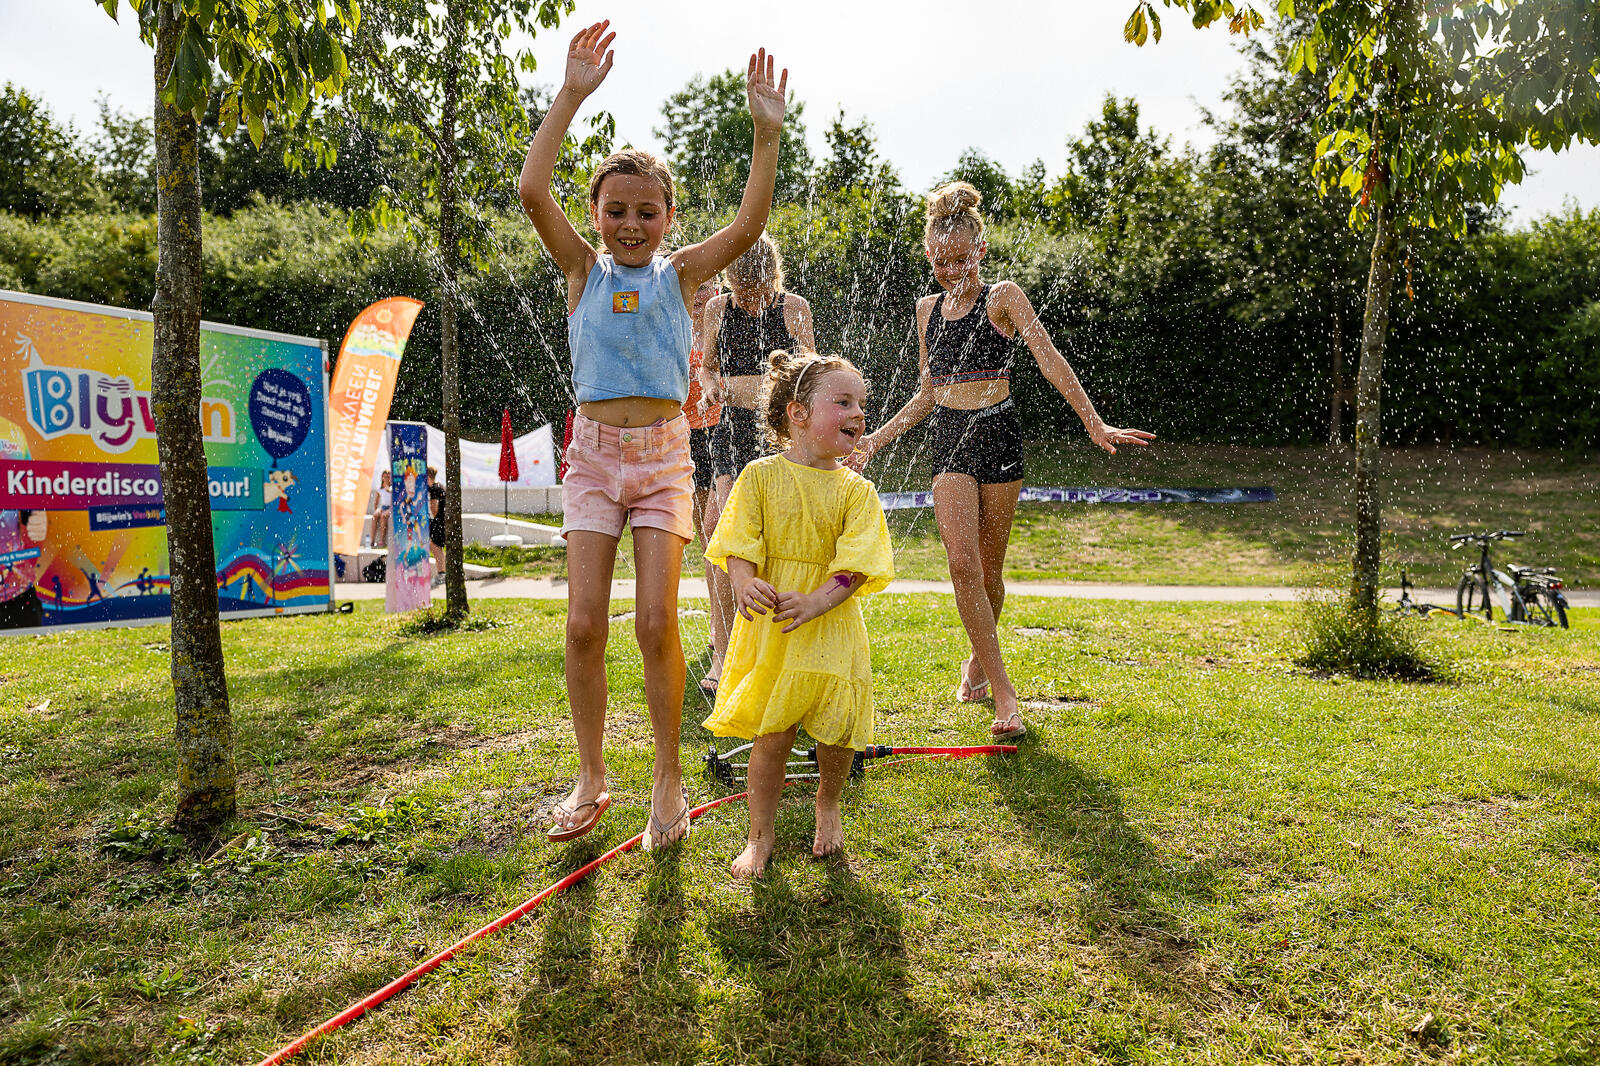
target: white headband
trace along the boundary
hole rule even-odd
[[[800,399],[800,387],[806,374],[812,366],[816,365],[821,362],[820,357],[815,356],[811,356],[806,365],[797,376],[794,387],[793,402],[802,402]]]

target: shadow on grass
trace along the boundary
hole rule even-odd
[[[241,752],[276,746],[303,754],[303,768],[285,762],[281,775],[304,775],[321,779],[320,789],[362,787],[403,765],[424,765],[446,757],[460,748],[485,739],[467,724],[440,726],[440,708],[452,705],[458,696],[512,685],[522,670],[537,676],[562,676],[560,653],[519,654],[513,662],[494,654],[435,656],[424,642],[396,641],[324,665],[246,674],[233,679],[235,711]],[[278,709],[286,695],[305,704],[291,716],[283,716]],[[552,736],[564,735],[565,714],[551,724]]]
[[[682,964],[682,931],[686,907],[682,891],[681,849],[669,849],[643,858],[651,866],[627,957],[618,977],[603,981],[597,965],[594,920],[596,901],[593,879],[587,879],[548,903],[534,986],[519,1004],[513,1025],[515,1053],[521,1063],[622,1061],[655,1063],[695,1061],[701,1040],[698,985]],[[586,851],[566,863],[574,870],[590,857]]]
[[[439,658],[425,643],[393,640],[379,647],[358,650],[315,664],[229,671],[242,809],[263,797],[255,756],[275,752],[284,757],[271,768],[277,781],[310,778],[323,798],[332,791],[361,790],[401,767],[434,762],[481,738],[468,727],[439,727],[440,710],[461,695],[512,684],[520,670],[561,675],[560,653],[523,654],[513,663],[489,653]],[[55,805],[92,820],[100,808],[145,801],[178,774],[178,755],[167,732],[130,726],[130,719],[170,719],[169,695],[160,693],[137,704],[111,698],[78,698],[70,707],[70,727],[48,718],[34,726],[41,753],[32,771],[52,783]],[[107,781],[117,782],[116,795],[108,791]]]
[[[997,794],[1040,849],[1067,859],[1081,874],[1084,885],[1079,903],[1089,936],[1140,977],[1164,986],[1176,975],[1190,968],[1196,944],[1169,902],[1178,899],[1205,902],[1214,898],[1215,875],[1205,866],[1160,853],[1148,838],[1129,821],[1117,783],[1049,750],[1049,732],[1033,725],[1015,757],[992,757],[987,760]]]
[[[745,1063],[887,1062],[934,1063],[957,1061],[960,1056],[942,1020],[912,997],[901,910],[889,898],[861,883],[842,858],[828,862],[826,880],[804,894],[795,891],[784,876],[782,861],[774,861],[764,882],[753,885],[751,907],[724,908],[709,915],[708,931],[715,950],[744,991],[718,1015],[709,1036],[729,1060]]]

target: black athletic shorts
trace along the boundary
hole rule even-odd
[[[725,403],[721,413],[721,419],[714,431],[712,450],[716,475],[736,478],[748,464],[766,453],[766,442],[763,424],[756,412]]]
[[[1000,403],[986,408],[967,410],[935,406],[930,419],[932,474],[957,473],[972,477],[980,484],[999,484],[1022,480],[1024,476],[1022,431],[1013,400],[1009,397]]]
[[[696,491],[707,491],[713,486],[715,476],[713,438],[716,426],[701,428],[691,427],[689,437],[691,457],[694,465],[693,484]]]

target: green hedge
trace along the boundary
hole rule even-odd
[[[1267,315],[1244,307],[1250,255],[1195,208],[1177,206],[1130,246],[1089,231],[1052,235],[1015,221],[993,229],[985,275],[1021,283],[1108,421],[1150,427],[1166,439],[1270,444],[1316,442],[1325,436],[1332,359],[1327,295],[1312,290]],[[1549,218],[1525,230],[1417,242],[1412,266],[1414,301],[1397,285],[1386,371],[1385,436],[1393,441],[1600,447],[1600,211]],[[413,295],[427,302],[408,348],[392,414],[398,419],[439,419],[437,289],[426,257],[394,234],[363,245],[349,235],[345,214],[326,206],[258,204],[205,222],[205,318],[327,339],[335,351],[351,318],[368,303],[389,295]],[[775,211],[770,228],[786,254],[790,285],[815,308],[819,346],[847,354],[865,366],[877,408],[891,412],[915,387],[914,301],[933,287],[922,251],[920,206],[906,197],[849,190]],[[498,225],[499,254],[488,269],[465,274],[462,283],[463,431],[492,440],[505,406],[519,427],[561,418],[569,402],[563,282],[523,217],[509,214]],[[0,212],[0,287],[132,308],[149,307],[156,254],[153,218],[93,213],[35,222]],[[1014,377],[1029,433],[1041,439],[1082,433],[1075,417],[1028,362]],[[1344,322],[1347,374],[1353,375],[1360,305]],[[716,220],[686,218],[685,233],[706,231]]]

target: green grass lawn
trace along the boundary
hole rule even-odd
[[[1007,573],[1014,580],[1282,586],[1315,582],[1346,571],[1353,518],[1350,453],[1325,449],[1170,445],[1123,449],[1115,457],[1078,441],[1029,447],[1027,484],[1050,486],[1211,487],[1274,486],[1279,501],[1271,504],[1098,505],[1023,504],[1014,527]],[[1505,561],[1554,566],[1577,588],[1600,584],[1600,458],[1563,453],[1409,447],[1384,451],[1386,580],[1396,585],[1402,565],[1420,585],[1453,588],[1467,562],[1464,552],[1449,552],[1447,538],[1451,532],[1504,528],[1525,529],[1530,535],[1504,549]],[[891,513],[898,571],[907,578],[945,580],[949,574],[930,510]],[[926,457],[919,462],[891,458],[867,471],[883,490],[928,488]],[[518,565],[511,573],[560,573],[560,560],[545,558]],[[685,552],[685,575],[702,573],[698,545]],[[625,549],[618,576],[632,574]],[[528,516],[558,526],[559,516]]]
[[[706,814],[684,850],[618,861],[318,1046],[305,1061],[331,1063],[801,1062],[1578,1063],[1600,1055],[1600,612],[1578,611],[1570,633],[1438,623],[1429,638],[1456,663],[1454,683],[1424,686],[1312,676],[1292,666],[1294,606],[1134,604],[1012,598],[1002,637],[1030,710],[1030,733],[1017,757],[887,767],[846,792],[847,861],[811,861],[809,797],[785,801],[771,880],[753,888],[726,877],[746,827],[740,806]],[[363,603],[354,614],[234,622],[224,626],[240,752],[241,818],[209,845],[190,851],[159,828],[175,802],[166,634],[159,626],[13,639],[0,694],[0,1063],[250,1062],[643,827],[650,745],[636,648],[620,618],[612,648],[611,811],[592,838],[561,848],[542,839],[547,812],[575,771],[561,671],[562,604],[499,601],[476,609],[486,629],[420,639]],[[887,596],[868,601],[882,742],[981,743],[988,711],[950,702],[965,642],[948,597]],[[685,702],[685,751],[704,750],[699,695]],[[704,616],[686,603],[684,640],[703,667]],[[693,775],[697,801],[716,791]]]

